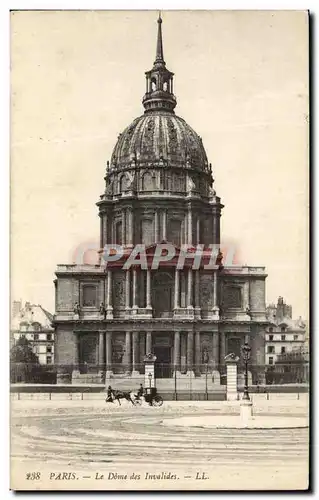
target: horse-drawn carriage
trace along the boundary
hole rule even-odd
[[[132,392],[117,390],[112,389],[111,386],[108,387],[106,402],[113,402],[117,400],[120,406],[121,404],[119,400],[124,399],[130,402],[134,405],[142,405],[142,398],[151,406],[162,406],[163,402],[163,398],[157,393],[157,389],[153,387],[154,388],[147,388],[141,395],[140,391]]]

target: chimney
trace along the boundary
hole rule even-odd
[[[276,315],[276,319],[280,322],[283,320],[284,316],[284,304],[283,297],[279,297],[278,299]]]
[[[21,300],[19,301],[13,301],[12,310],[12,316],[15,317],[21,312],[22,304]]]

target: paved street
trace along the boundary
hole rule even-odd
[[[41,488],[60,489],[247,489],[306,488],[308,471],[308,429],[207,429],[199,427],[163,426],[162,421],[171,418],[211,415],[227,415],[239,413],[238,405],[225,402],[166,402],[161,408],[133,407],[124,401],[121,407],[101,401],[24,401],[12,401],[12,487],[27,489]],[[299,416],[305,416],[307,412],[307,400],[303,398],[297,401],[292,399],[268,401],[256,402],[255,414],[262,415]],[[39,479],[32,479],[31,473],[40,472]]]

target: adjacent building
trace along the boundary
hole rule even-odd
[[[156,54],[152,69],[146,72],[146,89],[143,99],[144,113],[133,121],[119,136],[106,170],[104,189],[97,204],[100,218],[100,247],[110,244],[122,245],[124,249],[122,260],[107,264],[87,265],[64,264],[57,266],[55,285],[55,359],[58,366],[58,382],[62,380],[103,382],[111,377],[119,377],[123,374],[137,376],[143,373],[143,357],[152,351],[156,356],[157,376],[172,377],[176,371],[180,375],[201,377],[207,364],[216,375],[215,380],[225,371],[225,356],[233,352],[238,355],[246,339],[251,345],[251,368],[254,382],[254,367],[265,365],[265,328],[267,324],[265,301],[265,267],[227,266],[220,252],[208,270],[203,263],[195,270],[192,261],[187,261],[181,270],[176,265],[181,246],[186,244],[194,250],[197,244],[203,244],[207,259],[209,244],[219,248],[221,235],[220,222],[223,205],[214,188],[213,172],[200,137],[184,120],[175,114],[174,74],[167,69],[163,54],[162,21],[159,17],[158,22]],[[155,270],[151,266],[157,243],[174,245],[176,256]],[[123,264],[130,256],[136,245],[141,243],[146,245],[147,269],[136,266],[124,271]]]
[[[30,302],[26,302],[23,307],[21,301],[13,301],[12,312],[10,339],[10,348],[14,345],[20,337],[24,336],[29,341],[33,351],[37,355],[40,365],[50,365],[54,363],[54,329],[52,325],[53,315],[50,313],[40,305],[31,304]]]
[[[292,318],[292,309],[291,305],[287,305],[284,301],[283,297],[279,297],[276,305],[274,304],[267,306],[267,318],[269,321],[266,331],[266,355],[265,357],[267,365],[272,365],[281,360],[282,363],[285,359],[292,359],[294,356],[287,356],[291,352],[299,353],[303,352],[308,349],[305,345],[307,338],[307,323],[300,317],[294,321]]]

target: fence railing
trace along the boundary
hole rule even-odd
[[[10,383],[55,384],[72,384],[81,383],[102,384],[110,380],[119,383],[126,381],[130,386],[133,381],[139,382],[144,381],[145,368],[143,364],[132,364],[114,363],[110,366],[84,363],[78,364],[60,364],[44,365],[25,363],[11,363],[10,370]],[[193,365],[189,367],[164,363],[155,363],[155,377],[158,384],[166,386],[170,388],[175,386],[186,387],[192,386],[201,390],[211,390],[226,384],[226,368],[225,364],[215,365],[205,364]],[[248,383],[253,386],[299,384],[309,384],[309,362],[302,363],[283,363],[272,365],[248,365]],[[244,366],[240,363],[238,367],[238,378],[237,382],[239,387],[244,386]]]

